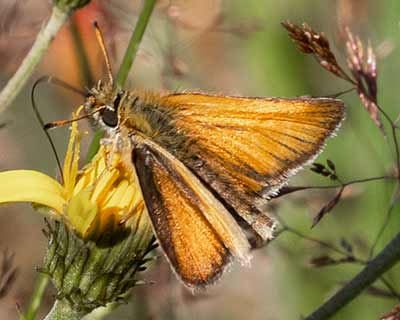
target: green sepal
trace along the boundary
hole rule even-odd
[[[86,314],[99,307],[111,303],[120,302],[124,300],[132,287],[138,283],[137,273],[144,270],[143,265],[149,260],[148,255],[151,250],[155,248],[151,226],[146,215],[139,215],[128,228],[133,228],[126,232],[124,238],[116,236],[119,241],[108,242],[104,241],[83,240],[75,231],[70,229],[63,221],[56,221],[51,224],[47,222],[47,229],[45,233],[48,237],[48,248],[41,271],[49,275],[57,291],[57,299],[65,301],[75,310]]]

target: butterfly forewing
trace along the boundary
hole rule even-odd
[[[225,205],[232,208],[265,239],[271,238],[274,222],[262,212],[263,199],[277,191],[285,179],[304,164],[315,157],[321,149],[325,141],[336,129],[344,116],[344,107],[342,101],[326,98],[312,99],[248,98],[216,96],[192,93],[170,95],[162,97],[160,104],[167,106],[172,110],[174,128],[191,143],[182,145],[180,151],[173,150],[190,169],[208,186],[216,193]]]
[[[139,144],[133,151],[132,157],[137,170],[140,184],[145,201],[156,235],[161,246],[178,275],[186,285],[193,287],[200,287],[213,282],[221,274],[232,255],[247,264],[249,257],[249,245],[244,234],[229,213],[185,166],[180,161],[164,150],[150,141]]]

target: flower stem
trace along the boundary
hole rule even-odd
[[[64,23],[70,15],[70,11],[64,11],[55,6],[53,6],[52,12],[49,20],[39,33],[31,49],[16,72],[8,82],[1,92],[0,95],[0,113],[4,111],[12,102],[21,90],[47,50],[55,36]]]
[[[369,262],[365,268],[333,296],[316,310],[303,319],[306,320],[321,320],[328,319],[358,296],[363,290],[367,288],[400,260],[400,232],[376,257]]]
[[[21,317],[25,320],[35,320],[36,318],[37,312],[39,308],[46,288],[49,281],[49,277],[45,274],[39,272],[36,282],[34,291],[31,298],[31,301],[25,314]]]
[[[123,87],[128,76],[130,70],[138,49],[140,43],[155,5],[156,0],[145,0],[143,7],[134,30],[130,39],[128,47],[125,53],[124,57],[117,75],[116,83],[117,87]]]
[[[65,299],[61,300],[56,300],[51,310],[45,318],[44,320],[80,320],[83,316],[87,314],[87,312],[83,311],[78,311],[72,307],[72,305]]]
[[[95,79],[93,77],[93,73],[90,65],[89,60],[82,35],[79,28],[76,16],[72,16],[70,20],[70,27],[71,33],[73,40],[74,50],[76,55],[80,77],[81,82],[83,85],[87,85],[91,86],[95,83]]]
[[[104,132],[99,129],[99,130],[96,131],[91,142],[86,156],[86,160],[85,163],[89,163],[91,160],[97,153],[100,147],[100,142],[104,135]]]

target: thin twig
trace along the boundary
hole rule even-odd
[[[333,296],[316,310],[303,319],[305,320],[321,320],[328,319],[345,306],[355,298],[398,262],[400,258],[400,232],[374,259],[370,261],[364,269],[360,272],[349,282],[343,287]]]
[[[382,276],[383,277],[380,277],[381,282],[386,286],[392,295],[392,296],[398,298],[396,299],[400,300],[400,294],[386,278]]]
[[[310,186],[311,189],[325,189],[334,188],[345,187],[350,185],[357,184],[361,183],[374,181],[385,180],[395,179],[394,177],[388,176],[379,176],[377,177],[373,177],[360,179],[352,180],[347,182],[343,182],[339,184],[330,186]]]
[[[341,255],[345,258],[352,258],[348,262],[359,264],[366,266],[372,258],[365,260],[358,257],[331,244],[322,240],[310,237],[295,229],[287,225],[287,224],[281,217],[277,216],[279,221],[282,226],[275,234],[275,238],[279,236],[285,232],[289,232],[303,239],[317,244],[324,247],[329,250],[337,253]],[[380,278],[381,282],[385,285],[390,292],[392,296],[397,297],[400,301],[400,293],[391,285],[389,281],[382,276]]]
[[[345,257],[350,257],[349,253],[345,251],[340,249],[335,246],[321,240],[307,236],[299,231],[290,227],[286,225],[285,227],[286,231],[287,231],[296,235],[299,237],[311,242],[313,242],[320,245]],[[353,262],[364,265],[367,263],[366,261],[358,258],[352,255],[351,254],[351,258],[353,259],[352,263]]]
[[[399,200],[396,196],[398,192],[399,188],[399,187],[398,183],[394,189],[392,196],[391,203],[386,213],[384,222],[383,223],[379,230],[377,235],[370,249],[369,256],[369,260],[373,257],[375,249],[378,244],[380,239],[389,223],[394,207],[395,207]]]
[[[373,177],[361,179],[352,180],[350,181],[332,185],[325,185],[317,186],[319,185],[303,186],[293,186],[283,187],[278,194],[274,197],[272,198],[277,198],[284,195],[295,192],[300,191],[310,190],[321,189],[335,189],[349,186],[350,185],[368,182],[383,180],[393,180],[397,179],[397,178],[390,176],[380,176],[376,177]]]
[[[299,237],[308,241],[316,243],[324,247],[345,257],[349,257],[349,253],[333,245],[318,239],[306,235],[300,231],[297,230],[288,225],[283,218],[277,215],[276,214],[275,218],[278,219],[279,223],[282,227],[276,234],[275,232],[275,237],[276,237],[286,231],[291,233]],[[352,256],[352,258],[354,258],[353,262],[354,262],[365,265],[367,261]]]
[[[391,131],[394,144],[395,148],[396,165],[397,173],[396,171],[397,179],[399,179],[400,181],[400,149],[399,144],[396,133],[396,125],[395,123],[383,109],[377,103],[377,107],[379,110],[389,123],[391,127]]]

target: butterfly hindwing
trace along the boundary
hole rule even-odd
[[[189,170],[172,155],[151,141],[144,141],[132,150],[132,158],[135,165],[146,206],[153,225],[155,233],[162,248],[176,272],[186,285],[193,287],[200,287],[208,284],[218,278],[233,255],[243,262],[247,262],[249,258],[249,245],[243,232],[229,213]]]

